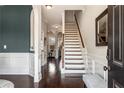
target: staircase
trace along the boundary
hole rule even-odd
[[[80,35],[78,27],[76,23],[77,22],[73,22],[71,23],[65,23],[65,27],[64,40],[64,65],[61,71],[63,73],[68,73],[79,74],[77,73],[84,74],[86,71],[86,66],[85,62],[86,56],[86,50],[82,44]]]

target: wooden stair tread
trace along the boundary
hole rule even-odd
[[[67,42],[80,42],[78,41],[64,41]]]
[[[82,54],[64,54],[67,56],[82,56]]]
[[[83,52],[80,50],[65,50],[65,52]]]
[[[77,47],[75,46],[76,47],[64,47],[67,48],[80,48],[82,47],[78,47],[77,45]]]
[[[64,33],[79,33],[76,31],[67,31]]]
[[[65,33],[65,35],[78,35],[78,33]]]
[[[67,65],[83,65],[85,63],[75,63],[77,62],[73,63],[69,62],[71,63],[64,63]]]
[[[67,31],[64,33],[79,33],[77,31],[71,32],[73,31]]]
[[[80,68],[69,68],[65,67],[66,70],[85,70],[85,68],[84,67]]]
[[[69,40],[69,41],[71,40],[75,41],[73,40],[77,41],[80,39],[65,39],[66,41]]]
[[[77,36],[64,36],[67,37],[79,37]]]
[[[74,35],[78,36],[80,34],[65,34],[65,36],[69,36],[67,35],[71,36],[69,35],[76,36]]]
[[[64,39],[67,40],[78,40],[80,39],[75,39],[71,38],[73,39]]]
[[[79,44],[64,44],[67,45],[81,45]]]

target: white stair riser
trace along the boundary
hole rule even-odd
[[[83,65],[73,65],[69,64],[71,65],[65,65],[66,68],[85,68],[85,67],[84,63]]]
[[[65,60],[65,63],[84,63],[84,60]]]
[[[76,31],[77,33],[78,29],[65,29],[65,33],[67,31]]]
[[[82,54],[82,52],[65,52],[65,54]]]
[[[79,39],[79,37],[65,37],[65,39]]]
[[[86,51],[84,49],[78,48],[78,45],[77,48],[73,48],[73,45],[72,47],[71,45],[72,48],[67,48],[68,46],[67,47],[66,45],[65,50],[69,49],[70,50],[65,52],[72,52],[70,53],[76,52],[81,52],[81,54],[84,53],[85,55]],[[77,49],[78,51],[76,51]],[[73,51],[70,51],[71,50]],[[80,50],[81,51],[79,51],[79,50]]]
[[[79,38],[79,36],[73,36],[75,37],[71,36],[66,36],[63,38]]]
[[[65,47],[80,47],[80,45],[65,45]]]
[[[86,70],[65,70],[64,73],[86,73]]]
[[[66,50],[76,50],[74,51],[78,50],[81,51],[81,49],[79,48],[63,48]]]
[[[66,54],[65,58],[82,58],[84,56],[67,56]]]
[[[66,44],[80,44],[80,42],[63,42]]]
[[[64,42],[68,44],[69,43],[82,43],[78,40],[67,40],[65,41],[64,39]]]
[[[80,44],[80,42],[64,42],[64,44]]]
[[[75,35],[79,36],[79,34],[78,33],[74,33],[70,34],[71,33],[65,33],[65,36],[69,35],[73,35],[71,36]]]
[[[78,39],[66,39],[63,41],[67,42],[65,41],[70,42],[68,41],[73,42],[71,41],[77,42],[75,41],[80,42],[80,40]]]

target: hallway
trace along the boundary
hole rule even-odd
[[[57,64],[57,62],[53,57],[52,59],[48,59],[48,61],[47,65],[43,67],[43,79],[40,81],[39,86],[41,88],[82,88],[84,84],[81,77],[69,77],[71,76],[67,77],[61,77],[60,69],[59,68],[59,64]]]
[[[119,87],[123,85],[120,80],[110,74],[111,72],[116,75],[113,71],[113,66],[117,65],[117,71],[124,68],[123,65],[123,35],[122,37],[123,31],[121,31],[124,21],[121,22],[119,17],[117,21],[117,26],[115,25],[109,27],[108,23],[109,21],[113,24],[113,19],[111,13],[108,9],[113,10],[114,6],[109,7],[106,5],[97,6],[71,5],[52,5],[50,11],[46,5],[39,5],[35,6],[29,5],[25,6],[21,5],[20,6],[16,5],[17,6],[11,5],[0,6],[0,79],[4,79],[10,81],[14,85],[11,87],[18,88],[29,87],[34,88],[32,87],[39,88],[85,88],[83,87],[90,88],[98,88]],[[124,9],[124,6],[117,6],[117,17],[121,14],[119,9]],[[117,28],[117,32],[111,32],[116,34],[112,34],[108,31],[113,31],[113,27]],[[115,63],[109,64],[115,56]],[[122,78],[119,74],[118,76]],[[116,43],[116,39],[118,40]]]

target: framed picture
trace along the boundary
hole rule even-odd
[[[96,46],[106,46],[108,42],[108,9],[104,10],[96,19]]]

